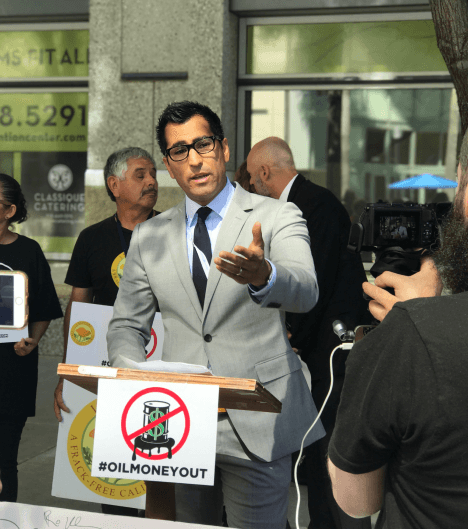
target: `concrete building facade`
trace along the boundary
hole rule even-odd
[[[181,200],[183,193],[169,176],[165,169],[155,135],[155,127],[159,115],[169,102],[186,99],[198,101],[211,107],[221,116],[233,155],[227,170],[235,170],[238,26],[237,17],[230,12],[228,0],[201,0],[194,2],[179,0],[164,0],[156,2],[149,0],[91,0],[90,5],[90,50],[88,171],[86,177],[87,224],[95,222],[114,207],[103,190],[102,170],[109,154],[119,148],[134,145],[142,147],[152,153],[157,163],[159,188],[158,209],[166,210]]]
[[[103,168],[108,155],[117,149],[131,145],[143,147],[153,154],[157,163],[160,192],[157,208],[164,211],[182,199],[182,192],[166,172],[155,136],[155,126],[162,109],[172,101],[189,99],[210,105],[221,116],[232,154],[228,167],[229,176],[245,158],[252,144],[268,135],[278,135],[290,142],[298,168],[309,178],[328,187],[342,199],[347,191],[362,201],[418,199],[417,194],[387,192],[388,184],[424,171],[448,177],[454,172],[459,129],[456,101],[452,83],[436,46],[428,0],[142,0],[50,0],[43,2],[5,0],[0,7],[0,35],[29,33],[24,45],[25,65],[43,58],[30,52],[35,33],[88,32],[89,47],[83,42],[75,45],[75,59],[88,55],[89,69],[64,54],[61,62],[76,62],[70,74],[63,70],[0,74],[0,108],[16,117],[12,124],[0,119],[0,169],[21,179],[22,186],[31,188],[31,201],[36,200],[34,174],[25,174],[27,146],[14,148],[2,141],[2,133],[20,125],[19,112],[29,113],[29,125],[42,118],[39,126],[55,123],[34,113],[41,111],[41,102],[25,99],[24,93],[61,94],[76,92],[76,100],[52,100],[47,107],[59,116],[58,127],[75,123],[79,115],[87,134],[79,168],[71,171],[81,186],[71,198],[84,196],[83,214],[66,238],[50,219],[33,223],[42,234],[31,233],[41,242],[61,284],[78,230],[110,215],[115,210],[104,189]],[[8,52],[11,62],[17,50],[0,49],[0,64],[5,65]],[[61,146],[63,157],[53,163],[65,165],[69,146]],[[45,192],[39,196],[43,202],[52,194]],[[56,37],[57,43],[66,38],[61,34]]]

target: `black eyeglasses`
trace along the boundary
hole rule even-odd
[[[2,204],[8,207],[12,206],[12,205],[11,203],[7,203],[3,201],[0,200],[0,204]]]
[[[192,148],[199,154],[207,154],[213,151],[215,147],[215,140],[217,139],[220,141],[216,136],[211,136],[209,137],[205,137],[192,144],[186,144],[175,146],[167,150],[166,151],[166,156],[168,156],[174,161],[180,161],[184,160],[188,157],[189,153]]]

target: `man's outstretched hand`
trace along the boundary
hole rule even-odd
[[[382,321],[396,302],[417,298],[439,296],[442,290],[442,285],[435,266],[431,258],[422,258],[420,271],[411,276],[404,276],[386,271],[376,278],[375,285],[367,282],[363,284],[363,291],[373,299],[369,304],[369,309],[372,314],[377,320]],[[394,288],[395,296],[382,289],[386,287]]]
[[[251,284],[258,287],[265,285],[267,282],[271,272],[271,267],[264,257],[264,243],[261,230],[261,222],[256,222],[252,229],[253,240],[247,249],[242,246],[235,246],[233,250],[236,254],[223,251],[219,252],[219,257],[214,258],[214,262],[218,270],[240,284]]]

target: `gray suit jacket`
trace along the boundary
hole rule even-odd
[[[275,264],[277,271],[276,283],[261,304],[253,302],[246,285],[240,285],[218,271],[212,261],[209,274],[203,311],[200,305],[189,269],[186,240],[185,202],[137,226],[134,231],[107,337],[110,362],[114,366],[125,366],[123,356],[138,361],[145,361],[145,346],[148,342],[155,311],[161,311],[164,327],[163,360],[205,365],[209,362],[215,375],[257,379],[283,403],[282,414],[227,410],[238,434],[250,452],[266,461],[274,460],[298,450],[303,436],[315,418],[317,413],[298,358],[292,350],[286,335],[284,312],[308,312],[316,302],[318,293],[307,228],[298,208],[291,204],[251,194],[237,186],[231,203],[221,226],[213,256],[223,250],[232,251],[235,245],[249,246],[252,240],[252,227],[256,221],[261,221],[266,257]],[[319,422],[308,437],[306,445],[325,435]]]

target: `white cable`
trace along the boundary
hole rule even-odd
[[[330,356],[330,375],[331,381],[329,390],[326,397],[316,418],[302,439],[300,451],[294,469],[294,481],[296,486],[297,496],[297,503],[295,521],[296,525],[296,529],[300,529],[299,522],[300,496],[300,491],[297,478],[297,470],[302,457],[304,441],[309,433],[313,428],[319,419],[328,400],[332,390],[334,381],[333,370],[333,365],[332,363],[334,354],[338,349],[347,350],[352,349],[353,345],[352,343],[343,343],[335,347]]]

